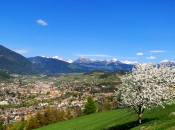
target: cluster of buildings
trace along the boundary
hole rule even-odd
[[[101,98],[112,96],[115,94],[111,92],[105,93],[95,93],[95,96],[91,92],[92,88],[96,87],[92,84],[87,86],[77,81],[75,82],[68,82],[62,81],[57,87],[54,82],[57,78],[44,80],[43,78],[39,79],[28,76],[20,76],[15,75],[14,77],[13,75],[13,81],[9,83],[6,82],[0,83],[0,119],[4,121],[2,122],[5,124],[11,123],[16,121],[25,120],[29,119],[30,117],[35,115],[35,114],[38,110],[41,111],[45,109],[48,106],[58,109],[65,109],[67,106],[72,107],[81,107],[82,110],[88,96],[94,96],[94,101],[95,100],[97,101]]]

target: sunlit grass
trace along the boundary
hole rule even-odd
[[[143,123],[140,125],[138,125],[137,120],[137,114],[128,115],[126,109],[120,109],[103,112],[101,113],[84,116],[70,120],[54,124],[37,129],[40,130],[49,130],[53,129],[66,130],[112,130],[118,130],[123,129],[128,130],[126,129],[137,130],[173,130],[175,127],[175,116],[170,116],[170,113],[175,111],[175,105],[170,105],[172,106],[166,106],[166,108],[158,107],[155,108],[151,110],[145,110],[144,114],[143,115]]]

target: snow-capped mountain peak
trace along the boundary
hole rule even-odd
[[[166,59],[160,62],[161,63],[169,63],[167,62],[175,63],[175,61],[170,61]]]
[[[90,59],[86,57],[80,57],[78,60],[90,61]]]
[[[47,56],[42,56],[40,57],[47,58],[51,58]]]
[[[136,61],[132,61],[124,60],[126,61],[121,61],[122,63],[127,64],[132,64],[133,65],[139,63]]]
[[[162,61],[159,63],[164,63],[169,61],[166,59]]]
[[[107,59],[103,61],[106,61],[104,62],[110,63],[111,61]]]
[[[119,60],[115,58],[114,57],[111,61],[111,62],[115,62]]]
[[[71,63],[74,61],[70,59],[65,62]]]
[[[65,60],[64,58],[57,56],[50,57],[48,56],[42,56],[40,57],[46,58],[50,58],[59,60],[64,61],[70,63],[74,62],[72,61],[74,60],[68,59],[70,60]]]
[[[57,56],[55,56],[51,57],[51,58],[60,60],[65,61],[65,59],[61,57]]]
[[[75,63],[87,63],[92,62],[89,58],[85,57],[82,57],[78,58],[78,59],[73,62]]]

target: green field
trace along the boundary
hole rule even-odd
[[[40,130],[58,130],[56,129],[63,130],[94,130],[98,130],[110,125],[112,121],[113,122],[117,122],[119,118],[123,117],[125,114],[126,110],[122,109],[118,110],[108,111],[101,113],[97,114],[93,114],[85,116],[84,116],[70,120],[54,124],[37,129]]]
[[[70,120],[54,124],[40,128],[36,129],[39,130],[122,130],[131,130],[129,129],[136,130],[174,130],[175,128],[175,116],[169,116],[171,112],[175,112],[175,105],[170,105],[172,106],[166,106],[166,108],[164,109],[160,107],[155,108],[152,110],[145,110],[145,111],[143,115],[143,123],[140,125],[138,125],[137,120],[137,115],[135,114],[127,114],[127,113],[126,109],[121,109],[108,111],[96,114],[88,115],[89,116],[84,116]]]

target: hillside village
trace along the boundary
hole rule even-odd
[[[48,106],[58,109],[65,109],[68,107],[79,107],[83,109],[88,96],[92,96],[97,103],[101,103],[108,99],[112,102],[113,101],[112,97],[114,96],[114,91],[120,83],[120,81],[117,73],[110,73],[98,71],[83,74],[85,73],[64,74],[55,76],[39,75],[25,75],[11,74],[10,80],[6,81],[0,81],[0,96],[1,94],[0,103],[0,113],[1,113],[0,117],[2,120],[4,125],[10,123],[17,121],[26,120],[35,115],[38,110],[41,112]]]

